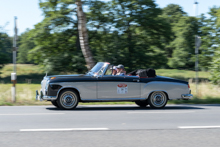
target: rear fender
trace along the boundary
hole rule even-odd
[[[189,89],[187,84],[175,82],[170,82],[156,81],[152,81],[154,82],[144,83],[141,86],[141,98],[145,98],[147,99],[152,92],[157,91],[162,91],[167,94],[168,98],[171,99],[180,99],[182,94],[186,94],[189,93]]]

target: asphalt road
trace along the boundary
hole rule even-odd
[[[78,106],[77,109],[69,111],[56,109],[55,107],[51,106],[0,106],[0,147],[40,147],[46,146],[49,147],[73,147],[77,146],[88,147],[134,147],[150,146],[155,147],[213,147],[220,146],[220,105],[167,105],[164,109],[158,110],[147,108],[140,108],[135,105],[111,106],[96,106],[91,105],[87,106]]]

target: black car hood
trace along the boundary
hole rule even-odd
[[[88,74],[75,74],[73,75],[56,75],[48,76],[49,79],[50,77],[50,83],[65,82],[77,82],[90,81],[94,81],[98,79],[93,76]]]
[[[55,77],[58,78],[63,78],[68,77],[66,78],[75,77],[90,76],[86,74],[73,74],[71,75],[56,75],[46,76],[49,78]]]

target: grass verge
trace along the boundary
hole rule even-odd
[[[35,101],[35,91],[40,89],[40,84],[17,84],[16,87],[16,103],[14,103],[12,102],[11,93],[11,88],[12,84],[0,84],[0,105],[10,105],[8,106],[17,105],[47,105],[52,103],[44,101],[43,102],[37,101]]]

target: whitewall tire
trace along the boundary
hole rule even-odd
[[[159,108],[157,109],[165,107],[166,103],[167,105],[168,98],[166,94],[164,92],[160,91],[156,91],[152,93],[151,93],[148,99],[148,102],[151,108]]]
[[[58,100],[57,98],[57,103],[59,107],[59,108],[68,110],[75,109],[78,104],[79,100],[79,97],[77,92],[73,90],[69,89],[65,89],[67,90],[63,90],[59,95]]]

